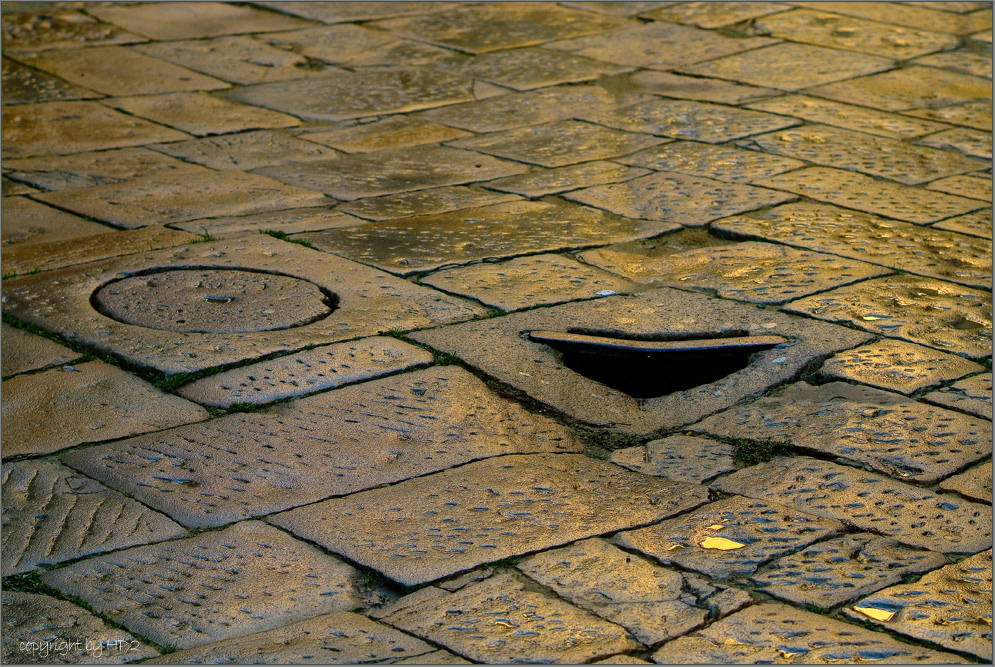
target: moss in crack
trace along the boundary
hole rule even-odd
[[[292,238],[285,232],[274,230],[270,230],[261,230],[260,233],[263,234],[268,235],[274,238],[296,244],[311,249],[316,249],[315,246],[308,241],[301,239]]]
[[[775,457],[788,453],[789,443],[772,440],[763,440],[735,439],[730,442],[733,448],[733,459],[736,464],[744,466],[750,466],[769,461]]]
[[[260,406],[254,403],[244,402],[232,402],[227,408],[228,413],[240,412],[243,413],[251,413],[259,410]]]

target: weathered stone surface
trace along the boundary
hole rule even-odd
[[[454,664],[474,664],[446,650],[439,649],[432,652],[409,658],[401,659],[391,664],[437,665]],[[385,2],[380,4],[401,4],[403,3]],[[352,4],[379,4],[370,2],[371,3],[349,3]]]
[[[927,185],[927,189],[980,200],[988,202],[992,201],[992,181],[990,177],[985,178],[968,175],[959,175],[937,180]]]
[[[346,156],[338,159],[304,163],[291,163],[259,169],[253,172],[288,184],[321,191],[337,199],[346,201],[492,179],[525,172],[525,166],[472,152],[444,146],[415,146],[368,154]]]
[[[357,59],[372,51],[382,50],[391,45],[398,43],[397,39],[384,32],[352,24],[342,24],[285,32],[276,32],[255,38],[278,48],[322,62],[353,67]],[[405,58],[406,64],[411,63]]]
[[[782,95],[781,91],[715,79],[679,75],[668,72],[642,70],[630,76],[629,80],[640,89],[668,98],[685,99],[723,104],[736,105],[768,97]]]
[[[463,361],[578,420],[611,430],[614,437],[626,437],[684,425],[790,379],[815,357],[854,347],[870,337],[841,327],[830,327],[777,313],[663,287],[634,297],[619,296],[529,311],[459,327],[451,327],[415,333],[412,337],[437,349],[457,354]],[[588,378],[562,364],[557,352],[547,346],[530,340],[521,332],[578,330],[645,339],[686,339],[735,331],[747,335],[781,335],[795,343],[759,353],[747,368],[705,385],[642,401]]]
[[[156,251],[33,276],[3,280],[4,310],[19,318],[114,355],[138,367],[155,368],[166,373],[189,372],[236,363],[274,353],[383,333],[393,329],[404,331],[468,319],[483,314],[485,309],[343,259],[259,234],[235,239],[189,245],[177,249]],[[257,333],[225,334],[177,333],[122,324],[95,311],[90,303],[90,295],[109,281],[148,271],[193,266],[211,269],[231,268],[284,275],[309,281],[340,298],[334,315],[301,327]]]
[[[141,642],[125,631],[111,627],[98,617],[71,603],[38,594],[9,591],[4,591],[2,601],[2,659],[5,664],[120,664],[157,656],[158,652]]]
[[[992,104],[990,100],[983,101],[965,102],[935,108],[920,108],[902,112],[906,115],[941,121],[987,131],[992,125]]]
[[[471,208],[475,208],[519,200],[518,196],[469,188],[464,186],[450,186],[364,199],[350,201],[338,206],[336,209],[367,220],[379,221],[440,213]]]
[[[405,274],[437,268],[449,264],[540,252],[549,252],[651,236],[679,229],[671,222],[645,222],[620,218],[597,210],[560,202],[527,202],[508,203],[448,213],[410,218],[354,228],[332,230],[310,234],[303,237],[317,247],[398,273]]]
[[[308,207],[266,212],[252,215],[229,217],[216,217],[175,223],[171,226],[203,235],[207,234],[218,239],[272,232],[290,234],[307,231],[317,231],[339,227],[349,227],[364,224],[364,220],[342,213],[330,207]]]
[[[186,534],[184,530],[166,517],[61,465],[37,461],[4,464],[2,476],[3,494],[3,576],[27,572],[43,564],[53,564],[115,549],[180,537]]]
[[[759,238],[812,250],[825,252],[926,276],[987,288],[991,287],[991,240],[975,239],[954,233],[882,218],[878,216],[817,203],[800,202],[756,213],[729,218],[716,222],[710,229],[735,237]],[[908,276],[899,276],[888,280],[911,281],[926,284],[936,281]],[[859,293],[882,283],[871,283],[847,288],[848,293]],[[861,315],[871,315],[883,306],[878,303],[866,303],[871,310]],[[822,299],[828,297],[816,296],[811,299]]]
[[[877,536],[869,533],[860,533],[840,537],[815,544],[799,552],[781,557],[750,578],[764,592],[797,605],[809,604],[826,609],[854,601],[859,597],[902,581],[904,576],[920,574],[946,565],[948,561],[942,554],[909,548],[895,539]]]
[[[486,457],[520,453],[578,451],[581,447],[564,428],[494,396],[481,382],[456,366],[425,370],[345,388],[273,407],[265,412],[234,414],[201,424],[83,450],[66,456],[67,463],[193,527],[216,526],[438,471]],[[310,505],[298,514],[283,515],[286,522],[295,525],[307,514],[307,524],[318,516]],[[324,530],[320,522],[307,530]]]
[[[713,77],[755,85],[791,91],[877,72],[891,68],[894,61],[886,58],[802,44],[784,43],[744,52],[685,67],[684,71],[693,75]]]
[[[766,663],[789,664],[831,664],[873,661],[878,664],[959,663],[963,660],[957,656],[900,642],[883,633],[875,632],[780,603],[772,603],[750,607],[689,636],[667,643],[651,657],[659,664],[749,664]]]
[[[263,128],[282,128],[296,126],[301,122],[293,116],[236,102],[202,92],[183,92],[160,95],[144,95],[133,97],[118,97],[107,104],[132,114],[199,136],[218,134]]]
[[[795,2],[794,4],[825,11],[868,19],[875,21],[944,33],[965,34],[991,27],[990,19],[974,14],[958,15],[956,11],[969,11],[983,7],[967,7],[975,3],[946,2],[942,3],[926,2],[904,3],[894,8],[857,2]]]
[[[916,583],[896,585],[861,600],[850,609],[843,610],[845,615],[856,620],[866,621],[868,617],[894,632],[921,640],[927,640],[952,650],[971,654],[983,660],[992,660],[991,599],[992,550],[988,550],[925,575]]]
[[[611,665],[634,664],[640,665],[647,664],[653,664],[651,662],[625,654],[620,654],[589,664],[607,664]],[[623,4],[621,3],[611,3],[614,4]]]
[[[161,645],[188,648],[275,628],[320,614],[359,608],[370,602],[371,593],[361,588],[361,575],[349,565],[262,522],[246,521],[220,531],[206,532],[189,538],[144,546],[84,560],[40,575],[45,583],[87,602],[94,610]]]
[[[2,199],[2,214],[4,221],[2,232],[2,242],[4,250],[33,244],[80,238],[108,232],[110,228],[51,207],[26,197],[10,196]],[[5,263],[5,271],[11,270]]]
[[[772,2],[725,2],[721,3],[703,2],[685,2],[681,3],[662,3],[668,5],[641,14],[656,20],[695,25],[702,28],[717,28],[787,10],[785,5]]]
[[[791,457],[751,467],[718,479],[712,486],[726,492],[775,501],[820,516],[839,519],[860,529],[897,538],[904,543],[940,552],[971,553],[991,546],[991,507],[982,504],[958,500],[948,494],[940,494],[882,476],[834,463],[803,457]]]
[[[667,172],[658,172],[621,183],[591,187],[566,194],[566,198],[628,217],[673,222],[689,226],[702,226],[716,219],[793,200],[795,195],[734,183],[723,183],[712,179]]]
[[[689,586],[680,572],[664,568],[632,555],[600,539],[595,538],[575,543],[567,547],[544,552],[528,558],[517,564],[517,568],[531,578],[548,587],[567,600],[604,618],[627,628],[637,640],[646,645],[652,645],[686,633],[703,625],[708,615],[706,609],[694,606],[697,598],[684,592]]]
[[[811,89],[807,92],[817,96],[890,111],[912,110],[924,107],[930,109],[967,102],[992,99],[992,80],[943,69],[920,66],[909,66],[873,75],[855,78]],[[933,120],[955,120],[932,115]],[[806,85],[818,85],[815,80]]]
[[[235,171],[188,172],[184,171],[162,176],[148,176],[125,182],[84,189],[41,194],[36,196],[40,200],[126,228],[134,228],[155,224],[163,224],[214,216],[248,214],[270,210],[319,205],[328,201],[320,192],[282,184],[269,178]]]
[[[374,378],[416,366],[430,364],[433,358],[430,353],[400,341],[385,337],[374,337],[351,342],[333,344],[230,370],[195,381],[182,387],[177,393],[199,404],[227,408],[234,403],[263,404],[291,397],[304,395]]]
[[[90,9],[92,14],[105,21],[157,40],[174,40],[206,37],[236,33],[265,32],[310,26],[308,22],[281,14],[260,10],[247,6],[240,6],[219,2],[177,2],[158,8],[154,5],[110,6],[96,6]]]
[[[635,291],[640,289],[631,282],[601,270],[558,255],[538,255],[515,259],[498,264],[483,263],[438,272],[421,279],[420,282],[457,294],[474,298],[487,305],[507,311],[517,310],[528,307]]]
[[[153,146],[155,150],[215,169],[224,170],[234,169],[247,170],[288,162],[309,162],[337,157],[337,152],[329,148],[289,136],[283,133],[266,130],[262,130]]]
[[[616,162],[643,167],[659,171],[684,173],[693,176],[702,176],[721,181],[746,183],[804,166],[803,162],[789,158],[752,151],[744,150],[729,146],[718,146],[688,141],[678,141],[643,150],[633,154],[615,159]]]
[[[422,641],[356,613],[341,611],[316,617],[266,631],[224,640],[203,646],[173,653],[145,664],[395,664],[401,659],[412,658],[418,664],[435,664],[430,658],[434,647]]]
[[[844,260],[836,256],[800,250],[774,244],[743,242],[727,246],[697,249],[660,256],[620,252],[609,249],[595,249],[581,254],[584,261],[637,282],[655,286],[665,286],[713,291],[721,297],[757,303],[777,304],[842,285],[888,273],[883,269],[859,262]]]
[[[842,530],[844,526],[836,520],[817,517],[774,503],[737,497],[731,497],[711,503],[692,512],[645,528],[619,533],[611,541],[624,547],[637,550],[665,563],[696,571],[716,579],[740,578],[752,574],[764,562],[799,549]]]
[[[988,419],[992,419],[992,373],[987,373],[956,382],[948,388],[926,394],[922,398],[928,402],[966,412]]]
[[[535,48],[523,48],[479,55],[471,58],[438,61],[435,66],[461,75],[486,81],[521,91],[565,83],[575,83],[592,80],[604,75],[625,72],[626,68],[566,53]]]
[[[373,489],[271,517],[269,521],[409,586],[427,582],[486,563],[657,520],[701,505],[707,498],[706,488],[643,476],[579,454],[533,454],[492,458],[381,489]],[[617,512],[617,504],[624,498],[627,503],[626,513]]]
[[[58,11],[57,6],[51,5],[56,11],[47,11],[50,7],[36,6],[35,11],[2,14],[4,52],[35,51],[51,49],[67,49],[85,46],[132,43],[145,41],[145,38],[122,31],[112,26],[100,23],[76,11]],[[36,13],[44,7],[44,13]]]
[[[48,103],[5,107],[2,111],[2,138],[4,158],[20,158],[41,155],[57,155],[167,141],[175,141],[190,138],[186,134],[126,115],[95,102],[52,102]]]
[[[990,461],[986,463],[955,476],[949,478],[940,483],[939,488],[948,491],[953,491],[972,499],[992,503],[992,465]]]
[[[38,191],[36,189],[26,184],[17,182],[10,179],[5,175],[1,175],[0,178],[0,183],[2,183],[2,196],[5,197],[15,195],[31,194]]]
[[[2,92],[4,105],[41,103],[54,101],[99,98],[100,94],[68,83],[39,71],[25,67],[14,61],[4,57],[2,61]],[[4,16],[5,23],[7,15]]]
[[[354,124],[323,132],[313,132],[301,136],[308,141],[326,145],[348,153],[363,153],[388,149],[435,143],[472,136],[469,132],[406,116],[394,116],[370,123]]]
[[[449,9],[449,5],[442,5],[432,2],[346,2],[326,3],[304,2],[285,2],[281,0],[276,2],[255,2],[255,4],[277,11],[329,24],[358,21],[366,21],[390,17],[429,13]]]
[[[43,337],[32,334],[4,323],[0,326],[2,345],[2,359],[0,365],[4,378],[25,372],[68,362],[80,356],[67,348]]]
[[[735,469],[732,446],[707,438],[682,435],[674,435],[638,446],[615,450],[610,457],[611,462],[637,472],[644,474],[664,477],[676,481],[692,483],[702,483],[712,478]]]
[[[600,2],[596,1],[588,2],[583,0],[575,2],[563,2],[562,5],[593,12],[613,16],[631,16],[645,12],[659,7],[668,5],[673,3],[667,2],[640,1],[638,0],[627,2],[610,2],[612,1]]]
[[[486,182],[483,187],[491,189],[518,194],[534,199],[550,194],[554,194],[590,186],[624,181],[650,173],[644,169],[623,166],[613,162],[601,161],[592,161],[553,169],[535,169],[527,173]]]
[[[921,57],[910,62],[916,65],[924,65],[948,69],[974,76],[992,78],[992,58],[991,53],[978,53],[966,49],[950,52],[938,53]]]
[[[923,388],[959,378],[970,373],[981,371],[984,367],[961,357],[907,342],[884,338],[860,347],[839,353],[826,361],[820,371],[822,377],[835,380],[847,380],[909,395]]]
[[[991,133],[965,128],[954,128],[921,138],[917,143],[943,149],[952,148],[968,155],[992,160],[992,140]]]
[[[932,226],[936,229],[941,229],[986,239],[992,239],[992,210],[982,210],[977,212],[947,219]]]

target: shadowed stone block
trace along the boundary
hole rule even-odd
[[[921,396],[925,401],[991,420],[992,416],[992,373],[986,373],[959,381],[949,387]]]
[[[674,435],[638,446],[616,450],[611,455],[611,462],[639,473],[663,477],[676,481],[692,483],[702,483],[716,476],[734,470],[733,449],[731,445],[707,438],[682,435]]]
[[[0,362],[3,378],[25,372],[68,362],[80,356],[71,350],[50,340],[4,323],[0,326],[2,345],[2,358]]]
[[[940,483],[939,488],[943,490],[954,491],[972,499],[992,503],[992,463],[988,462],[979,466],[949,478]]]

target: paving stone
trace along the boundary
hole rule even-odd
[[[352,24],[340,24],[286,32],[278,32],[261,35],[256,38],[274,47],[326,63],[348,66],[354,65],[354,61],[368,52],[383,49],[400,41],[387,33]]]
[[[191,220],[207,217],[256,213],[276,209],[285,209],[318,205],[328,201],[320,192],[282,184],[269,178],[235,171],[192,172],[184,171],[160,176],[147,176],[120,183],[38,195],[39,200],[125,228],[133,228]]]
[[[641,475],[578,454],[535,454],[506,456],[479,461],[384,488],[365,491],[271,517],[270,521],[405,585],[417,585],[487,563],[658,520],[700,505],[708,497],[705,488]],[[626,513],[616,511],[622,498],[627,499]],[[496,581],[496,576],[464,591]],[[462,655],[473,656],[441,641]]]
[[[174,227],[200,234],[208,233],[214,238],[220,239],[275,231],[289,234],[307,231],[315,231],[338,227],[348,227],[363,224],[364,220],[350,216],[328,207],[309,207],[267,212],[254,215],[200,219],[172,224]]]
[[[807,314],[818,319],[848,323],[881,335],[926,345],[964,356],[977,357],[991,354],[991,293],[957,286],[950,283],[899,274],[837,289],[822,295],[811,296],[790,304],[789,311]]]
[[[970,175],[959,175],[940,179],[929,184],[925,187],[928,189],[989,202],[992,200],[992,178],[983,178]]]
[[[99,98],[101,95],[50,76],[42,72],[25,67],[5,57],[2,60],[2,86],[3,104],[29,104],[54,101]]]
[[[444,60],[437,62],[435,66],[461,75],[486,81],[521,91],[565,83],[576,83],[595,79],[600,76],[628,71],[622,67],[566,53],[535,48],[523,48],[483,54],[467,59]]]
[[[992,160],[992,140],[991,133],[962,128],[955,128],[921,138],[917,143],[944,149],[952,148],[968,155]]]
[[[330,159],[339,156],[337,152],[329,148],[295,138],[283,133],[266,130],[261,130],[154,146],[155,150],[214,169],[225,170],[247,170],[289,162],[307,162]]]
[[[560,3],[565,6],[612,16],[631,16],[674,3],[669,2],[636,1],[616,2],[578,1],[580,2],[566,2]]]
[[[237,88],[227,94],[234,100],[291,114],[305,119],[322,120],[341,120],[392,113],[401,113],[473,100],[470,80],[439,71],[425,68],[373,69],[361,72],[338,71],[304,80],[284,81]]]
[[[992,239],[992,210],[982,210],[976,212],[948,219],[935,224],[932,228],[951,231],[987,239]]]
[[[3,322],[0,326],[2,333],[2,359],[0,365],[4,378],[29,371],[66,363],[81,356],[71,350],[48,339],[14,327]]]
[[[444,146],[414,146],[369,154],[353,155],[331,160],[303,163],[292,163],[262,168],[253,172],[288,184],[321,191],[337,199],[346,201],[498,178],[527,171],[524,166],[472,152]]]
[[[111,627],[98,617],[73,604],[43,595],[5,590],[2,601],[3,617],[2,658],[5,664],[118,664],[158,656],[158,652],[138,640],[123,630]]]
[[[469,132],[405,116],[394,116],[370,123],[356,124],[324,132],[314,132],[301,136],[308,141],[326,145],[348,153],[363,153],[387,149],[437,143],[471,136]]]
[[[229,408],[233,403],[263,404],[291,397],[300,396],[378,377],[416,366],[432,364],[432,355],[428,352],[388,337],[373,337],[353,342],[333,344],[263,362],[240,367],[195,381],[182,387],[177,393],[199,404]]]
[[[623,651],[637,649],[641,646],[631,639],[625,629],[550,595],[520,575],[510,572],[503,572],[493,577],[452,593],[430,587],[411,595],[421,598],[410,601],[404,598],[381,612],[385,621],[401,629],[448,648],[475,661],[493,664],[519,664],[537,662],[560,664],[578,664]]]
[[[371,24],[379,29],[475,54],[533,45],[552,40],[600,33],[626,25],[622,20],[572,10],[543,3],[490,3],[482,5],[472,5],[414,17],[390,19]]]
[[[157,7],[153,5],[95,6],[87,10],[102,20],[157,40],[173,40],[209,37],[235,33],[268,32],[309,26],[310,23],[278,13],[258,10],[247,6],[238,6],[220,2],[176,2],[164,7]]]
[[[421,655],[396,661],[392,664],[440,665],[449,664],[474,664],[454,654],[442,649]],[[396,4],[391,1],[386,3],[354,3],[357,4]]]
[[[913,273],[981,287],[990,287],[991,271],[989,241],[904,222],[888,220],[874,215],[818,203],[800,202],[760,212],[730,218],[716,222],[710,229],[735,237],[761,238],[807,249],[825,252]],[[861,293],[880,282],[846,288],[848,293]],[[869,312],[861,313],[861,317],[873,314],[880,305],[868,302]],[[934,281],[905,276],[901,279],[930,283]],[[832,297],[816,296],[813,300]]]
[[[2,198],[2,213],[4,220],[2,232],[2,242],[5,253],[9,249],[35,244],[85,237],[108,232],[110,228],[104,225],[84,219],[38,202],[26,197],[12,196]]]
[[[779,12],[789,9],[786,5],[773,2],[725,2],[716,4],[711,2],[682,2],[667,5],[641,14],[658,21],[664,21],[695,25],[702,28],[718,28]]]
[[[519,200],[518,196],[474,189],[462,186],[451,186],[396,194],[366,199],[353,200],[340,205],[335,209],[368,220],[379,221],[433,214],[492,205]]]
[[[406,39],[398,39],[381,48],[367,50],[355,53],[348,64],[348,68],[367,68],[395,66],[398,62],[414,66],[423,65],[432,65],[441,60],[450,58],[454,55],[450,49],[437,47],[417,41]],[[491,87],[494,94],[508,93],[508,89],[495,87],[480,81],[475,81],[473,85],[474,98],[479,99],[485,96],[481,91],[481,87]]]
[[[11,180],[4,175],[0,177],[0,183],[2,183],[2,197],[35,193],[36,189],[28,185]]]
[[[542,48],[565,51],[573,54],[624,66],[669,70],[675,67],[708,60],[776,43],[773,39],[758,37],[733,38],[724,36],[716,32],[665,22],[652,22],[596,35],[546,43]]]
[[[959,381],[947,388],[926,394],[922,397],[925,401],[964,412],[970,413],[983,418],[992,419],[992,373],[987,373]]]
[[[626,548],[638,550],[666,564],[674,564],[685,570],[692,570],[720,580],[748,576],[766,561],[799,549],[842,530],[843,525],[837,521],[806,514],[785,506],[764,501],[733,497],[711,503],[692,512],[645,528],[620,533],[611,541]]]
[[[949,69],[974,76],[992,78],[992,60],[991,53],[984,54],[965,49],[951,52],[938,53],[917,58],[911,63],[917,65],[924,65]]]
[[[47,4],[38,6],[44,12],[30,11],[19,13],[4,13],[2,18],[3,46],[5,52],[36,51],[51,49],[68,49],[86,46],[133,43],[147,41],[144,37],[128,33],[113,26],[100,23],[78,11],[58,11],[57,5]]]
[[[134,115],[199,136],[228,133],[261,128],[284,128],[299,125],[300,121],[293,116],[234,102],[202,92],[174,93],[162,95],[145,95],[134,97],[121,97],[108,101],[109,105]]]
[[[768,97],[780,95],[782,91],[715,79],[684,76],[667,72],[644,70],[630,76],[629,80],[640,89],[668,98],[686,99],[732,105],[736,105]]]
[[[909,548],[895,539],[877,536],[869,533],[860,533],[839,537],[815,544],[797,553],[786,555],[769,564],[751,578],[761,591],[797,605],[812,605],[827,609],[847,603],[881,588],[901,582],[905,576],[920,574],[946,565],[948,561],[942,554]]]
[[[990,20],[974,14],[958,15],[954,6],[972,4],[955,2],[945,3],[917,2],[902,3],[894,7],[856,2],[793,2],[792,4],[834,13],[848,15],[888,23],[944,33],[965,34],[991,26]]]
[[[586,205],[604,209],[629,218],[666,221],[688,226],[703,226],[716,219],[793,200],[793,195],[741,184],[725,183],[707,178],[668,172],[657,172],[622,183],[596,186],[568,193],[566,198]]]
[[[524,174],[490,181],[484,184],[485,188],[524,195],[532,200],[548,194],[555,194],[590,186],[624,181],[650,173],[645,169],[626,167],[609,161],[593,161],[552,169],[536,169]]]
[[[992,660],[991,609],[991,589],[992,551],[988,550],[925,575],[916,583],[895,585],[861,600],[842,613],[855,620],[864,621],[869,618],[891,631],[920,640],[929,641],[952,650],[970,654],[984,660]]]
[[[912,110],[923,107],[930,109],[966,102],[991,99],[992,81],[988,79],[937,68],[920,66],[909,66],[869,76],[863,76],[822,86],[806,91],[811,94],[836,100],[891,111]],[[815,80],[806,85],[819,85]],[[948,120],[940,116],[933,120]]]
[[[710,60],[706,62],[684,67],[683,71],[693,75],[713,77],[754,85],[790,91],[878,72],[891,68],[894,62],[889,59],[870,55],[801,44],[783,43]]]
[[[433,647],[422,641],[356,613],[342,611],[323,615],[259,633],[224,640],[203,646],[173,653],[145,664],[397,664],[401,658],[417,658],[417,664],[437,664],[431,661],[421,662],[431,657]]]
[[[185,530],[164,516],[64,466],[40,461],[6,463],[3,467],[3,502],[4,506],[3,575],[21,574],[44,564],[53,564],[111,550],[185,536]]]
[[[804,166],[803,162],[789,158],[725,146],[718,146],[689,141],[678,141],[655,147],[649,148],[627,156],[615,158],[616,162],[643,167],[659,171],[683,173],[692,176],[702,176],[725,182],[749,182]]]
[[[946,491],[953,491],[972,499],[992,503],[992,461],[986,463],[962,473],[949,478],[940,483],[939,488]]]
[[[304,2],[255,2],[254,4],[285,13],[330,24],[335,23],[373,20],[389,17],[428,13],[447,10],[451,7],[433,2],[346,2],[326,3]]]
[[[799,250],[767,243],[744,242],[728,246],[698,249],[658,256],[620,252],[609,249],[597,249],[585,252],[581,257],[586,262],[639,283],[713,292],[721,297],[757,303],[777,304],[845,284],[889,273],[883,269],[858,262],[843,260],[836,256]]]
[[[411,337],[438,350],[457,354],[464,362],[540,402],[550,405],[572,418],[605,430],[614,438],[631,441],[633,435],[644,435],[694,422],[745,397],[758,394],[791,378],[814,358],[852,347],[869,340],[868,336],[840,327],[830,327],[773,312],[667,288],[662,288],[631,297],[619,296],[522,312],[461,327],[450,327],[414,333]],[[598,334],[658,340],[688,339],[735,331],[739,335],[781,335],[795,343],[760,353],[746,369],[693,388],[642,401],[591,379],[565,366],[553,348],[530,340],[521,333],[529,331],[580,331]]]
[[[873,631],[779,603],[770,603],[751,607],[693,634],[668,643],[651,656],[659,664],[745,664],[768,663],[791,664],[827,664],[872,662],[885,664],[938,663],[956,663],[962,661],[958,656],[900,642],[883,633]]]
[[[620,654],[601,660],[589,664],[609,664],[613,665],[626,664],[653,664],[653,663],[625,654]]]
[[[905,394],[910,394],[923,388],[959,378],[969,373],[981,371],[984,367],[961,357],[907,342],[890,339],[883,339],[857,348],[839,353],[825,362],[819,374],[827,379],[851,381]]]
[[[803,457],[790,457],[748,468],[719,479],[711,485],[721,491],[779,502],[814,515],[841,520],[859,529],[897,538],[906,544],[939,552],[972,553],[991,546],[991,507],[983,504],[957,500],[948,494],[939,494],[910,484],[839,464]]]
[[[246,521],[219,531],[206,532],[189,538],[145,546],[84,560],[40,575],[44,582],[68,594],[79,597],[97,611],[130,630],[168,647],[189,648],[272,629],[325,613],[356,609],[370,603],[371,592],[362,589],[360,574],[349,565],[262,522]]]
[[[904,115],[937,120],[970,127],[981,130],[987,130],[992,127],[992,105],[990,101],[969,102],[934,108],[922,108],[905,111]]]
[[[734,470],[733,449],[731,445],[707,438],[682,435],[674,435],[638,446],[615,450],[610,457],[611,462],[642,474],[665,477],[679,482],[702,483],[721,474]]]
[[[201,424],[89,448],[66,456],[65,462],[190,526],[212,527],[435,472],[482,458],[519,453],[578,451],[581,445],[562,427],[495,396],[467,372],[452,366],[408,373],[281,404],[259,413],[237,413]],[[280,521],[297,526],[300,514],[285,515]],[[323,531],[320,522],[313,529]]]
[[[114,148],[166,141],[176,141],[190,138],[186,134],[126,115],[94,102],[50,102],[50,103],[4,107],[2,113],[4,158],[22,158],[39,155],[56,155]]]

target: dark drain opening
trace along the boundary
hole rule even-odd
[[[680,340],[642,340],[582,334],[538,331],[529,333],[530,340],[548,345],[561,353],[564,365],[583,376],[639,399],[654,398],[713,382],[747,367],[753,354],[787,342],[786,338],[771,335],[765,336],[708,337]]]

